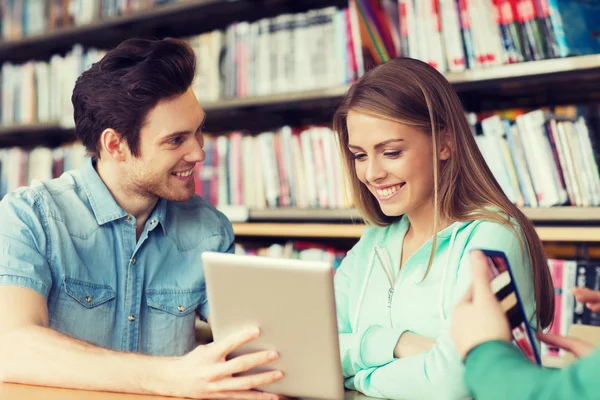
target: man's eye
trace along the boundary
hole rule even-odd
[[[181,143],[181,137],[176,137],[168,141],[168,144],[176,145]]]

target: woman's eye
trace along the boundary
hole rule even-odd
[[[365,157],[366,159],[366,154],[353,154],[354,161],[355,160],[356,160],[360,161],[364,159]]]
[[[387,157],[394,158],[399,157],[402,153],[402,151],[394,151],[390,152],[387,152],[383,154]]]

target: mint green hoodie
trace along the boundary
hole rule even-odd
[[[408,217],[404,216],[401,220],[387,227],[371,227],[366,230],[359,241],[348,253],[335,275],[335,291],[342,366],[346,387],[370,396],[397,399],[453,399],[468,398],[463,377],[464,367],[449,335],[450,316],[453,306],[464,294],[471,282],[469,252],[473,249],[488,249],[505,252],[513,269],[517,286],[522,296],[526,313],[530,323],[535,321],[535,301],[527,249],[522,253],[520,242],[525,243],[519,228],[519,239],[508,226],[488,221],[457,222],[438,233],[437,249],[428,277],[422,281],[429,259],[432,241],[428,241],[409,258],[399,272],[402,244],[409,225]],[[407,331],[437,340],[431,351],[405,358],[395,359],[393,352],[400,335]]]

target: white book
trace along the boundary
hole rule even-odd
[[[590,138],[590,134],[585,120],[583,117],[579,117],[575,125],[581,139],[583,147],[587,156],[591,178],[593,193],[593,205],[600,205],[600,177],[598,165],[595,158]]]
[[[523,193],[529,203],[529,207],[533,208],[538,207],[538,202],[536,190],[533,183],[530,170],[528,166],[524,151],[523,145],[517,125],[512,125],[507,133],[509,144],[518,173],[519,181],[523,189]]]
[[[573,151],[571,148],[571,142],[567,138],[567,134],[565,127],[565,121],[557,122],[557,131],[560,144],[565,160],[565,164],[571,185],[571,188],[575,202],[575,205],[580,206],[584,206],[584,200],[582,195],[578,176],[573,158]]]
[[[275,208],[279,206],[280,186],[279,171],[275,154],[274,137],[274,132],[262,132],[258,137],[261,143],[262,165],[265,193],[268,207]]]
[[[297,134],[292,135],[292,147],[293,171],[295,187],[300,189],[294,190],[294,200],[296,207],[303,208],[309,207],[309,201],[306,188],[308,187],[303,158],[303,154],[299,135]]]
[[[312,128],[310,128],[300,133],[300,136],[306,176],[307,180],[306,190],[310,207],[318,207],[317,187],[317,183],[315,165],[313,154],[313,148],[311,136]]]
[[[580,199],[576,195],[572,169],[572,165],[569,165],[566,150],[562,137],[559,131],[557,120],[553,119],[550,121],[552,130],[551,134],[552,134],[555,145],[560,163],[563,177],[564,178],[567,191],[574,205],[581,205]]]
[[[442,28],[443,40],[448,68],[449,72],[458,72],[466,70],[466,60],[463,47],[461,33],[459,18],[459,11],[455,0],[439,0]]]

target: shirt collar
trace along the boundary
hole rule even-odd
[[[89,199],[93,211],[98,224],[101,225],[127,216],[127,214],[116,202],[114,198],[98,174],[94,166],[91,157],[81,166],[81,171],[84,189]]]
[[[167,200],[160,198],[157,203],[149,219],[152,225],[160,225],[164,236],[166,234],[166,226],[165,221],[167,206]],[[153,229],[155,226],[150,227]]]

